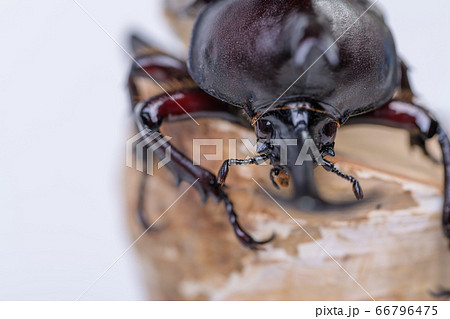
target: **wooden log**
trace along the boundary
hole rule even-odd
[[[171,207],[158,221],[150,232],[139,239],[135,246],[151,300],[369,300],[373,297],[378,300],[432,300],[429,291],[440,285],[450,287],[450,264],[448,241],[443,235],[441,227],[443,171],[441,166],[432,163],[417,150],[409,148],[407,134],[399,130],[368,126],[354,126],[340,129],[336,143],[338,156],[333,160],[341,170],[358,178],[368,200],[351,210],[328,213],[305,213],[287,205],[281,204],[292,218],[262,191],[252,178],[272,193],[278,193],[269,182],[269,166],[250,166],[232,167],[227,182],[227,190],[244,227],[258,239],[263,239],[275,232],[278,237],[261,251],[250,251],[238,243],[228,222],[223,205],[210,200],[203,206],[195,190],[191,189],[174,204],[172,203],[190,186],[184,183],[177,187],[167,169],[155,170],[155,175],[150,177],[146,193],[146,218],[153,221]],[[224,138],[224,159],[228,153],[228,139],[248,138],[254,141],[254,133],[223,121],[213,120],[199,120],[200,127],[189,121],[165,125],[163,130],[180,150],[191,156],[193,138]],[[136,215],[138,190],[141,173],[129,167],[126,173],[126,192],[129,227],[133,238],[138,238],[144,230]],[[331,200],[353,200],[350,184],[318,167],[315,172],[322,194]],[[187,13],[182,9],[192,1],[167,0],[167,15],[176,31],[187,45],[195,12]],[[202,160],[202,164],[212,172],[217,172],[222,162]],[[244,157],[248,154],[239,142],[237,157]],[[213,153],[214,149],[202,148],[204,153]]]
[[[150,299],[167,300],[367,300],[371,296],[378,300],[426,300],[431,298],[429,291],[441,285],[450,287],[448,240],[443,236],[441,226],[442,202],[442,169],[408,146],[408,134],[399,130],[366,126],[339,129],[337,142],[337,164],[340,169],[358,178],[369,200],[351,210],[328,213],[305,213],[287,205],[282,205],[293,219],[261,190],[252,178],[272,193],[276,193],[269,180],[269,166],[250,166],[232,167],[227,181],[228,191],[244,227],[258,239],[264,239],[273,232],[278,236],[261,251],[251,251],[241,246],[236,239],[228,222],[223,205],[210,200],[203,206],[195,190],[191,189],[173,205],[155,226],[158,230],[152,231],[137,242],[136,249],[141,261]],[[200,127],[189,121],[166,125],[164,131],[179,149],[192,156],[192,138],[254,138],[254,133],[223,121],[199,120]],[[172,176],[163,168],[149,178],[146,205],[147,219],[155,221],[189,185],[175,186]],[[316,176],[322,193],[330,199],[352,199],[351,185],[318,167]],[[144,230],[137,220],[136,207],[140,173],[130,168],[127,173],[128,220],[133,237],[137,238]],[[211,172],[217,172],[222,161],[201,161]],[[248,155],[238,142],[238,157]],[[224,158],[228,153],[228,141],[224,141]],[[213,149],[204,148],[203,153],[214,153]]]

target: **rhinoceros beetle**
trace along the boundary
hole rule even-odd
[[[280,148],[270,142],[274,139],[297,139],[297,152],[308,138],[313,140],[321,156],[334,156],[334,140],[339,126],[357,123],[370,123],[405,129],[410,133],[412,145],[418,146],[429,156],[424,142],[437,135],[442,150],[445,175],[443,226],[445,235],[450,238],[450,142],[443,128],[429,111],[417,104],[409,83],[407,66],[397,55],[393,38],[381,14],[369,1],[363,0],[226,0],[196,1],[195,5],[203,7],[197,17],[192,34],[187,63],[158,50],[135,35],[130,38],[136,60],[131,69],[128,85],[138,129],[151,133],[158,132],[162,122],[187,119],[186,111],[194,117],[220,118],[247,127],[253,127],[258,141],[258,156],[245,160],[231,159],[224,162],[218,176],[197,165],[167,142],[154,151],[162,159],[167,148],[171,146],[172,160],[166,165],[178,181],[195,182],[194,186],[204,201],[208,198],[224,203],[230,222],[239,241],[248,248],[256,249],[273,238],[261,241],[254,240],[240,225],[232,204],[223,187],[230,166],[253,164],[269,161],[273,168],[270,177],[277,188],[277,177],[286,182],[288,176],[294,190],[291,201],[300,208],[311,210],[335,209],[347,205],[327,202],[318,193],[313,176],[313,170],[318,164],[328,171],[332,172],[351,182],[357,199],[362,199],[363,193],[357,180],[337,170],[330,161],[310,162],[295,166],[295,157],[288,155],[286,163],[280,163]],[[143,216],[145,176],[141,185],[139,215],[144,225],[148,225]],[[149,75],[160,84],[145,88],[139,83]],[[163,136],[151,140],[149,146],[161,142]]]

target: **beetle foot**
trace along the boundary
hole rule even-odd
[[[450,297],[450,290],[446,289],[442,287],[440,287],[436,290],[438,291],[430,291],[430,293],[434,298],[443,299],[449,299]]]
[[[234,211],[232,203],[224,192],[222,192],[222,198],[225,204],[225,207],[228,214],[229,220],[232,226],[236,236],[241,244],[246,247],[252,250],[259,250],[264,249],[260,246],[272,241],[275,237],[275,234],[272,234],[268,239],[261,241],[256,240],[242,228],[238,221],[238,217]]]
[[[261,246],[274,240],[276,236],[274,232],[268,239],[261,241],[257,241],[255,240],[250,236],[249,235],[244,238],[242,238],[238,237],[239,240],[241,244],[242,244],[246,247],[252,250],[264,250],[263,246],[262,248]]]
[[[218,175],[218,184],[221,186],[225,185],[224,184],[229,171],[229,161],[227,160],[225,160],[219,170]]]
[[[362,188],[360,185],[358,180],[354,179],[353,184],[353,190],[354,194],[357,199],[358,200],[362,200],[364,196]]]

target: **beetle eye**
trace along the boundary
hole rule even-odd
[[[263,139],[269,139],[272,137],[273,131],[273,126],[271,122],[267,120],[260,120],[256,122],[256,134],[258,138]]]
[[[334,122],[329,122],[331,123],[327,123],[323,128],[322,131],[324,135],[330,138],[334,137],[336,133],[337,129],[337,124]]]

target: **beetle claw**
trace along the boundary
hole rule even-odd
[[[355,181],[353,183],[353,191],[355,196],[357,200],[362,200],[364,196],[363,191],[358,181],[355,178]]]
[[[266,244],[270,242],[275,239],[276,235],[274,232],[268,239],[260,241],[253,239],[253,237],[246,233],[245,234],[244,236],[238,236],[238,238],[241,244],[246,247],[252,250],[264,250],[265,248],[261,246],[265,244]],[[240,228],[240,231],[243,232],[243,228]],[[235,229],[236,234],[237,236],[237,233]]]
[[[224,184],[229,171],[229,161],[227,160],[225,160],[219,170],[218,175],[218,184],[221,186],[225,185]]]
[[[271,241],[275,238],[275,234],[272,234],[272,236],[265,240],[261,241],[256,240],[249,234],[244,230],[238,221],[238,217],[234,211],[233,206],[227,195],[222,191],[222,198],[225,204],[225,207],[229,217],[229,220],[232,226],[236,236],[242,245],[253,250],[260,250],[263,248],[259,246],[266,244]]]
[[[242,244],[252,250],[265,250],[265,248],[260,246],[270,242],[275,239],[276,235],[274,232],[268,239],[262,241],[258,241],[254,240],[250,235],[247,240],[243,241],[241,241]]]
[[[410,134],[410,143],[411,147],[412,147],[416,146],[420,148],[423,154],[430,159],[433,163],[438,164],[442,164],[442,160],[435,157],[433,155],[429,153],[427,148],[426,146],[425,139],[419,134]]]

